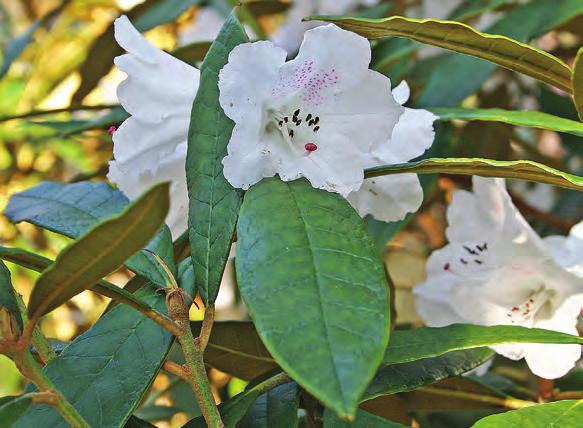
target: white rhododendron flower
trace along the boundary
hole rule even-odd
[[[211,41],[215,39],[219,33],[224,23],[225,19],[214,7],[206,6],[208,7],[203,7],[198,10],[194,21],[179,33],[179,44],[183,45],[191,43],[200,42]]]
[[[303,22],[302,19],[311,15],[342,15],[361,6],[373,6],[379,3],[380,0],[295,0],[287,14],[286,22],[279,28],[272,38],[273,42],[277,45],[283,48],[290,54],[297,52],[303,38],[305,32],[322,24],[321,22],[313,21],[309,21]]]
[[[339,193],[345,196],[361,187],[364,177],[363,173],[372,152],[388,144],[393,129],[404,110],[391,94],[389,78],[368,68],[371,57],[370,45],[365,38],[330,24],[307,31],[297,57],[286,63],[286,52],[270,42],[258,42],[239,45],[230,52],[228,64],[219,73],[220,103],[225,113],[235,124],[228,147],[228,154],[223,160],[225,178],[235,187],[246,189],[264,178],[278,174],[283,181],[306,177],[314,187]]]
[[[554,330],[577,335],[576,323],[583,304],[583,279],[576,275],[582,273],[583,225],[578,225],[568,238],[560,237],[540,238],[531,228],[512,203],[506,190],[504,180],[473,177],[474,192],[456,191],[447,213],[449,228],[445,231],[450,244],[432,254],[427,263],[428,279],[415,289],[418,313],[428,325],[437,327],[455,323],[470,323],[482,325],[517,325]],[[493,347],[495,351],[511,359],[520,359],[524,357],[532,372],[541,377],[552,379],[564,376],[581,356],[581,345],[523,344],[507,344]]]
[[[414,212],[419,208],[423,199],[423,191],[418,178],[416,174],[397,174],[366,179],[360,189],[348,195],[347,199],[363,218],[369,213],[378,220],[387,221],[393,221],[402,220],[407,213]],[[433,113],[420,109],[405,108],[403,113],[394,129],[390,140],[373,148],[366,158],[366,168],[395,163],[403,163],[422,155],[433,143],[434,137],[433,122],[438,118]],[[392,90],[394,98],[399,104],[403,104],[409,99],[409,88],[405,81]]]
[[[187,229],[188,199],[185,170],[186,148],[191,109],[199,83],[199,71],[150,44],[132,25],[126,16],[122,16],[115,21],[115,39],[128,53],[115,59],[115,65],[129,76],[119,86],[117,92],[120,103],[131,116],[113,134],[114,160],[110,162],[108,177],[130,199],[136,198],[156,183],[171,181],[171,206],[166,220],[175,238]]]

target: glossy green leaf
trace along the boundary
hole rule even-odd
[[[388,365],[409,362],[431,357],[439,356],[451,351],[460,350],[507,343],[543,343],[566,344],[583,344],[583,338],[555,331],[517,326],[482,326],[466,324],[455,324],[439,328],[421,328],[413,330],[407,330],[397,331],[393,333],[383,360],[383,365]]]
[[[123,262],[146,245],[162,226],[169,208],[169,183],[163,183],[154,187],[132,203],[118,215],[100,223],[61,252],[53,264],[43,272],[36,282],[28,304],[28,311],[31,319],[35,319],[55,308],[77,294],[89,288],[103,277],[119,268]]]
[[[37,272],[42,272],[53,264],[53,260],[44,257],[21,249],[5,247],[0,246],[0,259],[7,261]],[[92,291],[115,300],[120,301],[145,310],[151,309],[151,307],[143,301],[139,299],[127,289],[121,288],[105,280],[101,280],[91,287]],[[141,277],[134,277],[141,279]]]
[[[536,162],[528,160],[508,161],[500,161],[478,158],[431,158],[415,162],[375,167],[365,170],[365,177],[371,177],[402,173],[415,173],[419,174],[438,173],[469,175],[477,175],[485,177],[496,177],[520,179],[548,184],[579,191],[583,191],[583,178],[575,175],[566,173]]]
[[[0,400],[0,425],[3,427],[10,428],[29,407],[32,403],[32,399],[30,395],[25,395],[20,396],[8,397],[2,397]]]
[[[539,128],[568,133],[583,137],[583,123],[541,112],[533,111],[514,111],[495,108],[487,109],[460,108],[431,108],[429,109],[440,118],[437,120],[446,121],[456,119],[468,121],[491,121],[507,123],[512,125]]]
[[[419,20],[397,16],[381,19],[334,18],[317,16],[310,18],[334,23],[342,28],[352,31],[371,39],[393,36],[403,37],[487,60],[504,67],[519,72],[557,87],[567,92],[572,92],[570,67],[562,61],[546,52],[504,36],[483,33],[463,23],[430,19]]]
[[[475,423],[471,428],[540,428],[544,427],[569,428],[575,428],[581,426],[583,419],[583,400],[564,400],[562,401],[537,405],[518,410],[509,411],[499,414],[489,416]]]
[[[359,409],[356,415],[356,419],[352,422],[345,421],[341,419],[333,412],[328,409],[325,409],[324,414],[324,423],[323,428],[402,428],[407,428],[403,425],[386,419],[360,409]]]
[[[423,107],[438,107],[455,106],[476,91],[496,69],[496,65],[480,59],[454,53],[447,53],[420,63],[415,67],[419,71],[429,72],[428,77],[416,105]],[[510,6],[510,10],[492,25],[484,31],[492,34],[500,34],[522,42],[526,42],[543,34],[583,13],[583,3],[579,0],[532,0],[523,4]]]
[[[431,384],[447,378],[459,375],[475,368],[492,358],[496,354],[492,350],[485,348],[477,348],[468,350],[453,351],[440,356],[406,363],[381,366],[378,370],[361,399],[364,402],[379,396],[414,390],[423,386]]]
[[[187,63],[192,64],[202,61],[210,48],[212,42],[208,41],[204,41],[200,42],[196,42],[179,47],[170,53],[173,55],[173,56]]]
[[[174,338],[163,328],[133,309],[124,305],[117,305],[107,312],[87,331],[73,340],[59,355],[45,366],[44,370],[49,377],[88,422],[92,428],[121,428],[139,405],[164,361]],[[32,406],[29,410],[18,422],[14,428],[46,427],[57,428],[68,428],[68,424],[51,407],[38,404]],[[137,298],[161,312],[166,313],[165,297],[156,292],[157,286],[148,283],[135,293]],[[193,289],[185,289],[191,295]],[[116,391],[115,397],[111,392]]]
[[[23,322],[18,303],[15,295],[15,291],[12,285],[10,272],[3,262],[0,261],[0,307],[8,311],[14,318],[18,324],[21,331],[23,327]]]
[[[233,188],[223,176],[222,160],[227,153],[227,147],[234,124],[224,113],[219,102],[218,75],[220,69],[227,63],[229,52],[237,45],[248,41],[245,31],[233,13],[231,13],[205,58],[201,68],[201,74],[199,88],[193,104],[188,140],[186,167],[187,183],[190,202],[189,211],[189,236],[192,258],[195,268],[195,280],[200,294],[206,304],[214,302],[217,295],[225,264],[227,260],[242,198],[242,191]]]
[[[205,351],[204,359],[206,364],[219,370],[245,380],[251,380],[277,368],[278,366],[261,341],[252,322],[232,321],[214,322],[209,342]],[[201,321],[191,323],[193,332],[196,337],[200,331]]]
[[[139,418],[134,415],[132,415],[129,419],[124,426],[124,428],[156,428],[156,426],[152,424],[145,420]]]
[[[237,428],[295,428],[298,424],[298,410],[300,402],[299,391],[298,385],[294,382],[290,382],[279,386],[259,396],[248,410],[245,415],[237,425]]]
[[[274,178],[261,181],[246,193],[237,228],[238,243],[236,263],[237,278],[240,291],[264,343],[279,365],[303,387],[326,405],[344,416],[354,415],[359,398],[380,362],[388,340],[389,322],[388,288],[383,265],[361,219],[344,198],[339,195],[315,189],[304,179],[287,183]]]
[[[105,183],[82,182],[71,184],[66,184],[54,182],[45,182],[23,192],[17,193],[12,196],[4,213],[12,223],[26,221],[38,226],[72,238],[78,238],[101,221],[118,214],[127,206],[128,200],[121,192],[114,189]],[[165,285],[165,273],[151,253],[142,251],[133,256],[125,263],[127,267],[142,276],[161,286]],[[173,272],[175,271],[170,231],[165,225],[155,238],[150,242],[146,248],[160,256]]]
[[[506,0],[466,0],[455,8],[448,18],[448,20],[457,21],[463,21],[493,10],[506,4]]]
[[[123,50],[116,42],[114,36],[113,22],[95,41],[89,50],[85,61],[79,69],[81,84],[73,96],[72,103],[81,103],[86,96],[96,87],[101,78],[105,76],[111,69],[114,57],[122,54]],[[175,21],[181,14],[199,2],[199,0],[147,0],[125,13],[140,33],[161,25]]]
[[[576,56],[574,64],[574,69],[572,79],[573,92],[573,96],[575,103],[579,116],[579,117],[583,122],[583,48],[580,48]]]

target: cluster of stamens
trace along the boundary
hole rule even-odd
[[[507,316],[513,324],[515,323],[527,320],[533,317],[540,308],[542,307],[552,294],[553,292],[543,289],[531,295],[527,301],[517,306],[512,306],[507,314]]]
[[[290,139],[294,140],[295,132],[292,126],[299,127],[303,123],[316,134],[320,128],[319,124],[320,118],[309,112],[303,119],[300,116],[301,109],[297,109],[290,118],[289,116],[283,116],[277,123],[282,132],[286,132]],[[313,143],[305,143],[305,151],[312,152],[317,150],[317,145]]]
[[[462,265],[468,265],[472,261],[478,265],[482,265],[484,261],[480,259],[476,256],[480,256],[483,253],[489,249],[486,241],[481,245],[477,245],[473,248],[463,245],[464,250],[468,253],[470,257],[466,258],[460,257],[459,260]],[[447,271],[451,269],[451,264],[448,262],[443,265],[443,269]]]

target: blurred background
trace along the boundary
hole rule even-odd
[[[113,39],[112,21],[124,12],[152,43],[197,66],[234,2],[191,0],[0,0],[0,211],[4,210],[10,195],[47,180],[59,181],[104,180],[113,149],[108,127],[119,125],[127,115],[117,104],[116,87],[126,76],[113,67],[113,58],[123,53]],[[297,18],[315,13],[344,14],[372,17],[396,15],[460,20],[487,31],[503,34],[528,42],[572,63],[583,38],[583,1],[486,1],[439,0],[363,1],[295,1],[257,0],[246,2],[248,14],[242,17],[252,38],[273,38],[294,53],[303,28]],[[496,107],[519,110],[537,110],[577,120],[572,101],[566,94],[531,79],[481,61],[396,38],[373,42],[373,68],[391,77],[393,87],[405,78],[412,89],[411,107]],[[444,245],[445,211],[453,190],[470,187],[469,176],[423,176],[425,199],[419,212],[401,222],[388,224],[366,219],[388,268],[395,290],[398,326],[419,325],[410,289],[425,279],[425,261],[431,251]],[[517,128],[497,122],[436,122],[436,141],[428,156],[484,157],[499,160],[532,159],[572,173],[583,174],[581,155],[583,144],[581,137],[530,128]],[[508,185],[516,205],[540,234],[564,234],[583,217],[582,194],[538,184],[512,182]],[[190,390],[171,376],[161,372],[137,415],[163,426],[181,426],[196,410]],[[84,292],[48,315],[42,326],[47,336],[66,342],[89,328],[103,312],[109,301],[91,292]],[[12,225],[0,213],[0,245],[28,249],[54,259],[69,240],[26,223]],[[219,319],[246,319],[246,311],[238,298],[231,260],[228,265],[217,305]],[[10,360],[0,355],[0,396],[19,393],[25,384]],[[226,397],[240,392],[245,383],[212,369],[211,377],[217,396]],[[37,274],[10,264],[15,287],[27,299]],[[123,269],[107,279],[122,286],[131,275]],[[201,319],[201,314],[194,307],[191,319]]]

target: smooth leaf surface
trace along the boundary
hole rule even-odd
[[[22,395],[24,396],[4,397],[0,398],[0,422],[2,427],[6,427],[8,428],[12,426],[28,408],[32,403],[32,399],[30,395]]]
[[[527,428],[552,427],[561,428],[576,427],[580,426],[583,419],[583,400],[564,400],[562,401],[537,405],[518,410],[510,411],[503,413],[489,416],[475,423],[471,428]]]
[[[508,161],[500,161],[478,158],[429,158],[421,161],[370,168],[365,171],[365,177],[371,177],[402,173],[415,173],[419,174],[436,173],[471,175],[477,175],[485,177],[496,177],[520,179],[548,184],[579,191],[583,191],[583,177],[563,172],[540,163],[528,160]]]
[[[360,217],[341,196],[312,188],[305,179],[287,183],[276,179],[265,179],[246,192],[237,228],[238,243],[236,265],[239,289],[264,343],[279,365],[303,387],[326,405],[344,416],[354,414],[359,398],[380,362],[388,340],[389,322],[388,288],[383,265]]]
[[[324,414],[324,428],[402,428],[406,428],[406,426],[380,417],[360,409],[358,411],[354,422],[348,422],[338,418],[336,414],[328,409],[325,409]]]
[[[565,344],[583,344],[583,338],[555,331],[517,326],[483,326],[464,324],[454,324],[448,326],[437,328],[426,327],[413,330],[401,330],[393,333],[383,360],[383,365],[395,364],[409,362],[431,357],[439,356],[451,351],[460,350],[507,343],[542,343]]]
[[[124,426],[124,428],[156,428],[156,426],[145,420],[139,418],[134,415],[132,415],[129,419]]]
[[[30,297],[28,308],[30,318],[35,319],[55,308],[77,294],[90,287],[102,278],[119,268],[125,260],[145,246],[159,230],[163,224],[169,208],[169,183],[161,183],[151,189],[131,204],[119,215],[100,223],[61,252],[53,264],[43,272],[36,282]]]
[[[514,111],[495,108],[485,109],[463,108],[431,108],[429,109],[440,118],[437,120],[446,121],[456,119],[468,121],[491,121],[507,123],[512,125],[539,128],[568,133],[578,136],[583,137],[583,123],[541,112],[533,111]]]
[[[0,259],[14,263],[18,265],[37,272],[42,272],[53,264],[53,260],[44,257],[21,249],[5,247],[0,246]],[[97,293],[110,298],[139,307],[144,310],[148,310],[152,308],[143,301],[139,299],[127,289],[121,288],[105,280],[101,280],[91,287],[91,290]],[[142,280],[144,279],[139,277],[134,277]]]
[[[103,428],[122,427],[142,400],[143,396],[151,385],[167,354],[173,341],[172,336],[160,326],[133,309],[124,305],[117,305],[103,315],[88,331],[77,337],[60,354],[45,366],[44,371],[93,428]],[[14,428],[28,428],[32,426],[45,426],[55,428],[68,428],[68,424],[50,406],[35,404],[18,422]],[[166,313],[165,297],[156,292],[157,286],[149,283],[136,292],[136,297],[161,312]],[[111,395],[111,391],[116,391],[115,397]],[[191,293],[192,289],[186,291]]]
[[[234,124],[224,113],[219,102],[218,75],[220,69],[227,63],[229,52],[237,45],[249,41],[234,13],[231,13],[202,63],[199,88],[193,104],[188,140],[186,171],[188,190],[190,202],[189,211],[189,236],[192,258],[195,268],[195,281],[200,294],[206,304],[212,303],[216,299],[225,264],[227,260],[242,198],[242,191],[233,188],[223,176],[222,159],[227,155],[227,147]]]
[[[580,48],[576,56],[572,78],[573,94],[574,101],[580,118],[583,122],[583,48]]]
[[[78,238],[101,221],[118,214],[128,205],[128,200],[121,192],[112,188],[105,183],[82,182],[71,184],[66,184],[54,182],[44,182],[23,192],[17,193],[12,196],[4,213],[12,223],[25,221],[60,234],[73,238]],[[165,273],[150,252],[141,251],[130,258],[125,264],[129,269],[161,286],[165,285]],[[146,248],[160,256],[173,272],[175,271],[170,231],[165,225],[158,234]]]
[[[10,272],[3,262],[0,261],[0,307],[8,311],[14,318],[18,324],[21,331],[23,327],[23,321],[15,294],[15,291],[12,285]]]
[[[342,28],[372,39],[392,36],[403,37],[423,43],[429,44],[490,61],[506,68],[522,73],[571,93],[571,70],[569,66],[559,59],[546,52],[504,36],[493,34],[482,33],[467,25],[459,22],[428,19],[419,20],[397,16],[381,19],[335,18],[318,16],[309,18],[334,23]]]
[[[463,21],[493,10],[505,4],[507,0],[466,0],[456,7],[447,20],[459,21]]]
[[[415,390],[420,387],[434,383],[444,379],[462,374],[475,368],[492,358],[496,354],[492,350],[485,348],[477,348],[468,350],[453,351],[438,357],[424,359],[407,363],[381,366],[370,383],[362,398],[363,402],[380,396]]]
[[[237,425],[237,428],[295,428],[298,424],[298,410],[300,402],[299,391],[298,385],[294,382],[290,382],[279,386],[259,396],[248,410],[245,415]]]
[[[205,364],[244,380],[251,380],[278,367],[276,362],[266,349],[258,335],[253,323],[240,321],[227,321],[223,322],[215,322],[211,334],[204,356]],[[200,331],[201,321],[191,322],[193,333],[196,337]]]

